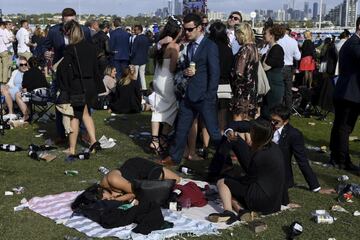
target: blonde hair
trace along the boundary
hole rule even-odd
[[[304,35],[305,39],[311,40],[312,38],[312,33],[311,32],[307,30],[307,31],[304,32]]]
[[[104,71],[104,75],[111,76],[111,74],[113,70],[114,69],[116,68],[113,66],[107,66],[105,70]]]
[[[237,39],[241,40],[242,44],[254,43],[255,41],[255,36],[250,24],[246,23],[241,23],[237,25],[235,25],[235,35]]]
[[[84,33],[79,23],[73,20],[67,22],[64,27],[65,31],[65,32],[69,37],[69,44],[76,44],[80,42],[84,39]]]

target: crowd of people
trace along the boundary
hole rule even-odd
[[[305,40],[300,47],[291,30],[283,25],[266,22],[261,37],[257,36],[249,23],[243,22],[241,13],[236,11],[231,13],[226,23],[215,21],[210,25],[207,17],[192,13],[182,17],[170,16],[167,22],[153,38],[140,24],[125,30],[120,18],[115,18],[112,22],[92,20],[85,27],[76,21],[76,12],[69,7],[62,11],[62,22],[43,31],[37,27],[32,35],[26,20],[20,22],[20,29],[14,35],[11,22],[0,22],[0,32],[1,94],[5,97],[8,113],[4,117],[8,119],[15,119],[13,101],[17,104],[25,121],[29,119],[28,106],[23,102],[21,93],[48,86],[45,77],[54,70],[51,87],[52,93],[57,93],[56,104],[71,106],[70,124],[64,128],[62,113],[56,109],[56,125],[59,142],[69,138],[68,155],[75,155],[79,131],[92,152],[101,149],[96,137],[92,112],[98,107],[101,97],[108,98],[110,110],[116,113],[138,113],[142,111],[152,111],[150,147],[159,158],[155,164],[171,167],[180,164],[183,158],[193,161],[207,159],[211,143],[216,151],[210,162],[208,179],[212,182],[216,181],[225,212],[210,215],[208,220],[232,222],[240,215],[253,211],[269,214],[280,210],[280,205],[291,205],[287,189],[294,186],[291,160],[293,155],[312,192],[324,192],[308,162],[302,133],[289,123],[292,110],[299,111],[298,106],[294,106],[295,97],[309,92],[312,97],[307,103],[313,103],[313,96],[318,96],[318,103],[324,110],[336,112],[330,141],[331,157],[330,163],[359,173],[360,169],[351,162],[348,146],[348,138],[355,125],[359,114],[360,92],[357,63],[360,56],[360,18],[356,24],[356,33],[342,32],[338,44],[333,37],[328,37],[321,43],[314,44],[311,32],[304,32]],[[121,200],[131,201],[135,198],[124,169],[111,171],[101,183],[101,199],[114,199],[121,192]],[[148,88],[145,78],[146,63],[152,58],[155,63],[154,77]],[[233,159],[237,159],[245,174],[239,177],[229,177],[226,172],[233,167]],[[13,54],[18,57],[18,68],[9,75]],[[164,168],[165,177],[179,181],[178,176]],[[197,135],[201,136],[201,148],[197,151]],[[302,112],[307,113],[307,105]]]

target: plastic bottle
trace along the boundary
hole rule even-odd
[[[98,171],[104,175],[105,175],[111,171],[107,168],[103,166],[100,166],[98,169]]]

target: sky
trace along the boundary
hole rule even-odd
[[[166,7],[168,0],[0,0],[0,8],[4,14],[13,13],[24,13],[26,14],[51,12],[49,13],[59,12],[66,7],[72,7],[78,12],[82,13],[107,14],[116,14],[121,16],[132,15],[136,15],[139,13],[147,13],[155,11],[158,8]],[[256,9],[277,9],[282,8],[283,4],[293,0],[284,0],[208,0],[208,6],[211,11],[228,12],[235,10],[240,10],[243,12],[250,12]],[[341,0],[323,0],[323,3],[327,3],[327,10],[343,1]],[[295,0],[295,9],[304,9],[304,0]],[[310,4],[310,8],[312,8],[313,0],[307,0]]]

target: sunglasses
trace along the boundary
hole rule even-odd
[[[232,15],[228,17],[230,18],[228,19],[234,19],[232,20],[239,21],[240,19],[240,18]]]
[[[209,23],[207,21],[206,23],[202,23],[202,26],[208,26]]]
[[[27,62],[26,64],[19,64],[20,67],[25,66],[27,66]]]
[[[279,123],[279,121],[274,120],[272,121],[271,122],[271,123],[273,126],[277,126]]]
[[[184,28],[184,31],[187,32],[192,32],[195,28],[199,27],[197,25],[196,27],[190,28]]]

